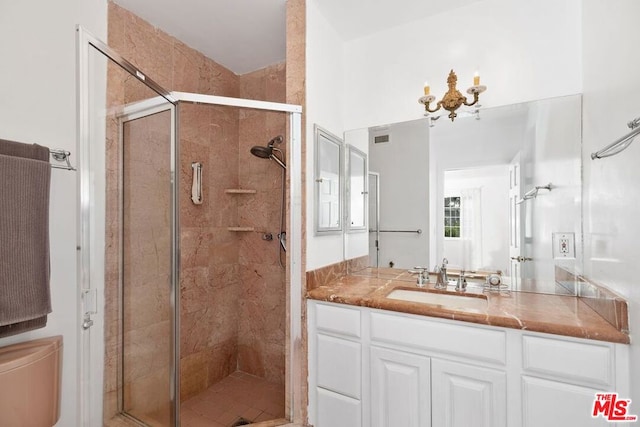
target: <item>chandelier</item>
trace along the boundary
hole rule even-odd
[[[473,101],[471,102],[457,90],[457,76],[453,70],[451,70],[447,79],[447,83],[449,88],[441,100],[439,101],[434,109],[430,109],[430,104],[435,101],[436,97],[430,94],[430,87],[428,83],[425,83],[424,90],[424,95],[417,101],[425,106],[425,115],[429,116],[429,113],[433,113],[443,108],[449,112],[448,117],[453,121],[457,117],[456,110],[463,105],[468,106],[472,106],[477,104],[479,100],[479,94],[486,90],[486,86],[480,85],[480,79],[477,72],[474,76],[473,86],[467,89],[467,93],[473,96]]]

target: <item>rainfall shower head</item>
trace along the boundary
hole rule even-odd
[[[251,154],[257,157],[267,159],[272,159],[280,166],[284,169],[286,169],[286,165],[283,160],[277,157],[274,153],[274,151],[282,153],[283,152],[274,146],[275,144],[279,144],[283,142],[283,136],[279,135],[270,140],[267,146],[253,146],[250,150]]]

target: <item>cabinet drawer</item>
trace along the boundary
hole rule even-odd
[[[608,426],[613,425],[601,417],[595,418],[591,416],[595,394],[604,390],[595,389],[532,377],[522,376],[522,413],[523,427],[585,427]]]
[[[362,417],[361,402],[357,400],[317,387],[317,427],[360,427],[362,424]]]
[[[613,385],[613,348],[605,343],[601,345],[589,343],[583,343],[558,339],[523,335],[523,369],[525,373],[542,375],[569,380],[573,383],[601,386],[608,386]]]
[[[316,306],[316,325],[317,329],[333,333],[337,333],[358,338],[361,336],[361,331],[360,310],[344,307],[340,307],[318,303]]]
[[[460,356],[504,365],[506,361],[506,333],[502,331],[445,323],[378,313],[371,313],[371,335],[373,340],[410,346],[452,355]]]
[[[361,362],[362,358],[361,349],[361,345],[358,343],[325,335],[317,334],[317,386],[360,400],[361,392]]]

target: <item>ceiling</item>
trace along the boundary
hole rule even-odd
[[[334,27],[346,42],[347,41],[362,37],[396,26],[471,4],[481,0],[316,0],[317,6],[325,17]],[[428,34],[428,29],[425,29],[425,39]]]
[[[241,75],[285,60],[286,0],[115,0],[118,4],[236,73]],[[395,26],[470,4],[480,0],[315,0],[316,5],[345,41],[365,36]]]

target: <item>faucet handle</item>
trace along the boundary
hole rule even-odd
[[[426,283],[429,283],[428,268],[422,267],[415,267],[412,269],[408,270],[409,273],[414,274],[418,274],[417,278],[416,283],[418,287],[424,287]]]

